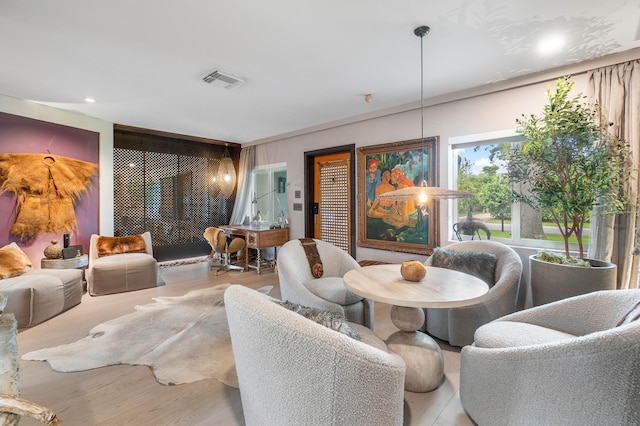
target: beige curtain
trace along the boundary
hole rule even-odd
[[[239,161],[239,167],[238,186],[234,206],[230,220],[230,224],[242,224],[247,216],[251,214],[251,173],[255,167],[256,145],[242,148]]]
[[[640,153],[640,59],[629,62],[592,70],[588,75],[593,97],[602,107],[604,113],[613,124],[613,133],[627,142],[630,152],[627,165],[632,171],[632,177],[627,183],[624,188],[632,201],[637,205],[640,182],[638,173]],[[640,242],[640,216],[635,210],[631,212],[613,217],[596,215],[592,216],[592,239],[589,250],[589,257],[616,263],[618,267],[618,288],[640,288],[640,258],[638,254]]]

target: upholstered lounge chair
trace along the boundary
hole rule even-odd
[[[360,267],[357,261],[345,251],[329,243],[319,240],[314,240],[323,266],[323,275],[319,278],[314,277],[300,240],[296,239],[284,244],[279,251],[277,260],[279,281],[282,300],[286,300],[306,306],[324,310],[329,310],[345,316],[347,320],[373,329],[373,302],[347,290],[342,278],[347,271]]]
[[[601,291],[566,299],[514,313],[484,325],[476,331],[474,344],[463,348],[461,352],[460,395],[462,405],[472,419],[480,425],[640,425],[640,315],[640,289]]]
[[[114,251],[118,254],[110,254],[98,249],[99,235],[91,235],[89,254],[89,264],[86,274],[88,292],[92,295],[103,295],[136,290],[158,286],[159,282],[157,264],[156,260],[153,256],[152,242],[150,232],[146,232],[140,235],[144,241],[144,247],[135,252],[127,252],[127,248],[117,244],[118,237],[106,237],[114,241],[114,247],[121,247]]]
[[[225,291],[225,301],[245,421],[248,426],[257,425],[358,425],[381,426],[402,425],[404,389],[405,363],[397,354],[387,351],[385,343],[366,327],[352,324],[361,337],[359,341],[310,320],[275,303],[271,297],[239,285],[232,285]]]
[[[481,275],[492,277],[488,282],[490,289],[480,302],[465,307],[446,309],[425,309],[425,323],[422,330],[440,339],[447,341],[453,346],[464,346],[472,343],[475,330],[482,325],[502,316],[515,312],[517,308],[519,290],[522,272],[522,261],[514,250],[503,244],[491,241],[464,241],[446,246],[444,250],[458,253],[473,252],[493,253],[497,258],[494,272],[493,265],[487,267],[492,270],[483,270]],[[434,264],[434,255],[425,260],[425,265],[440,266]],[[463,264],[465,259],[460,259]],[[471,271],[462,269],[468,273]]]

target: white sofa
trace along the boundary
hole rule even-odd
[[[359,341],[310,320],[278,304],[269,296],[239,285],[232,285],[225,292],[225,301],[245,421],[246,425],[354,425],[383,426],[402,425],[403,416],[405,363],[397,354],[387,351],[385,343],[366,327],[353,324],[363,340]]]

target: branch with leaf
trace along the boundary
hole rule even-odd
[[[574,234],[578,242],[580,259],[584,259],[583,231],[585,223],[595,205],[603,205],[605,214],[621,213],[629,201],[623,192],[623,182],[630,177],[630,171],[625,169],[625,161],[628,151],[624,141],[619,140],[608,131],[612,124],[603,118],[598,104],[583,103],[583,94],[571,95],[574,84],[568,76],[557,80],[555,90],[547,89],[548,102],[540,115],[524,115],[516,120],[517,132],[524,137],[524,142],[512,150],[508,157],[508,175],[511,183],[520,183],[524,189],[513,194],[515,200],[526,203],[539,210],[546,209],[550,212],[563,238],[566,258],[570,258],[569,239]]]

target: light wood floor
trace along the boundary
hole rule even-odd
[[[46,362],[20,360],[22,397],[53,409],[67,426],[83,425],[244,425],[239,390],[224,385],[214,379],[176,386],[165,386],[157,383],[148,367],[121,365],[74,373],[58,373],[53,371]],[[213,272],[209,272],[205,263],[163,268],[160,273],[167,285],[157,288],[107,296],[91,297],[85,294],[81,304],[62,314],[33,328],[20,330],[18,337],[19,356],[33,350],[72,342],[86,336],[91,328],[102,322],[132,312],[135,305],[151,303],[156,296],[180,296],[191,290],[231,282],[255,288],[270,284],[275,286],[270,295],[280,297],[276,273],[266,272],[259,276],[254,272],[229,272],[216,277]],[[435,391],[424,394],[405,392],[405,425],[450,425],[465,426],[474,424],[461,408],[458,394],[459,380],[459,349],[441,344],[445,361],[445,382]],[[397,330],[389,319],[390,305],[375,303],[375,332],[384,339]],[[21,425],[41,425],[32,419],[22,418]]]

